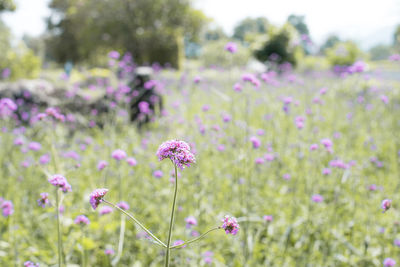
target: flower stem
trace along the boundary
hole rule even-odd
[[[58,189],[58,188],[55,189],[56,197],[56,205],[57,223],[58,241],[58,265],[59,267],[63,266],[61,265],[62,259],[61,261],[62,253],[61,249],[62,245],[61,235],[60,226],[59,202]]]
[[[159,240],[156,236],[143,225],[135,218],[132,215],[128,213],[124,210],[120,208],[114,204],[103,199],[103,203],[104,202],[112,206],[117,209],[121,212],[125,214],[127,216],[137,224],[148,234],[156,241],[156,243],[164,247],[167,247],[163,242]]]
[[[172,207],[171,216],[170,221],[168,238],[167,243],[166,252],[165,263],[165,267],[169,267],[170,249],[170,245],[171,241],[172,233],[174,218],[175,209],[177,193],[178,186],[178,182],[177,167],[178,166],[174,165],[175,169],[175,186],[173,202]]]
[[[196,238],[189,241],[187,241],[179,245],[174,246],[170,247],[170,249],[174,249],[183,247],[184,246],[195,242],[201,239],[207,235],[209,233],[216,230],[221,229],[221,227],[219,226],[214,228],[213,228],[209,230],[200,236]]]

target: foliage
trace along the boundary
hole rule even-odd
[[[287,24],[277,30],[271,31],[266,42],[258,49],[254,52],[254,56],[261,62],[273,61],[279,64],[286,62],[290,63],[295,66],[297,62],[295,54],[296,54],[296,48],[293,44],[293,40],[298,37],[291,25]],[[271,56],[272,56],[277,55],[276,59],[271,60]]]
[[[209,225],[221,225],[220,219],[228,213],[238,218],[241,229],[233,239],[222,231],[209,236],[198,243],[172,252],[173,266],[208,266],[205,255],[211,255],[212,266],[315,266],[338,267],[382,266],[383,258],[392,257],[399,261],[398,247],[393,242],[399,238],[398,212],[399,160],[398,118],[400,98],[397,89],[400,82],[369,75],[370,80],[358,75],[340,78],[322,71],[310,76],[297,74],[275,77],[278,83],[261,83],[258,89],[240,79],[248,70],[223,71],[206,69],[184,72],[164,71],[153,77],[162,88],[166,113],[139,131],[123,117],[124,100],[104,119],[102,127],[74,127],[74,122],[58,123],[38,122],[34,125],[22,127],[2,119],[0,162],[0,197],[14,202],[14,214],[8,217],[0,216],[0,266],[22,266],[27,259],[45,266],[54,266],[56,262],[56,227],[54,189],[47,181],[47,174],[63,173],[72,187],[72,192],[63,196],[62,232],[65,256],[68,266],[109,266],[116,255],[105,255],[105,249],[118,248],[121,217],[116,211],[103,215],[89,207],[89,193],[98,186],[110,188],[106,199],[112,202],[125,201],[132,207],[128,211],[139,217],[147,227],[160,234],[161,240],[166,240],[173,185],[170,181],[173,165],[159,162],[155,154],[161,141],[178,138],[187,140],[196,154],[197,163],[188,170],[180,171],[178,209],[173,239],[189,240],[196,232],[204,233]],[[162,266],[164,255],[131,221],[126,220],[124,247],[119,266]],[[123,161],[116,162],[110,155],[118,147],[137,159],[137,166],[131,166]],[[41,208],[36,202],[41,192],[49,192],[50,207]],[[394,208],[382,213],[379,203],[385,198],[392,198]],[[73,220],[82,213],[90,219],[90,224],[85,226],[74,225]],[[194,215],[199,223],[187,229],[185,219]],[[34,151],[27,148],[31,141],[41,142],[42,150]],[[319,142],[329,137],[334,145],[330,151]],[[262,145],[255,149],[249,140],[252,135],[259,139]],[[102,172],[95,167],[101,159],[109,162]],[[48,164],[38,163],[44,153],[52,156]],[[235,92],[232,88],[237,81],[243,84],[243,92]],[[324,200],[318,204],[310,199],[315,194],[323,195]],[[119,81],[97,88],[104,91],[109,85],[117,89]],[[164,173],[161,179],[152,175],[157,169]],[[194,84],[193,76],[202,76],[201,83]],[[231,120],[223,120],[221,114],[231,114]],[[95,118],[96,114],[87,114],[87,122]],[[382,101],[382,95],[389,97],[388,105]],[[13,142],[18,138],[24,141],[21,146]],[[310,150],[311,144],[318,144],[317,150]],[[323,174],[324,168],[330,168],[331,174]],[[263,219],[265,214],[273,216],[272,220]],[[298,121],[304,121],[303,127],[298,129]],[[338,159],[344,163],[337,167]]]
[[[15,0],[0,0],[0,12],[7,11],[14,11],[16,7],[14,1]]]
[[[398,25],[395,31],[393,39],[395,48],[400,52],[400,25]]]
[[[339,37],[335,35],[330,35],[332,36],[329,36],[321,47],[320,49],[320,53],[324,54],[326,50],[334,46],[339,42],[341,41]]]
[[[307,25],[305,22],[305,16],[301,16],[292,14],[287,18],[287,22],[293,26],[301,35],[309,35],[309,30]]]
[[[259,17],[257,18],[247,18],[239,22],[237,26],[234,29],[233,38],[237,39],[243,42],[246,41],[246,36],[250,34],[263,34],[267,33],[269,27],[269,23],[267,19],[264,17]]]
[[[351,65],[358,59],[362,56],[362,54],[356,44],[350,41],[346,41],[348,42],[341,42],[326,50],[326,55],[328,60],[332,66],[338,65],[341,66],[347,66]]]
[[[216,66],[223,67],[242,66],[246,65],[250,58],[250,53],[249,49],[237,43],[238,47],[237,52],[232,54],[224,50],[225,46],[229,40],[222,40],[211,42],[206,43],[202,48],[202,52],[200,57],[201,63],[205,66]]]
[[[369,51],[369,53],[372,61],[373,60],[385,60],[389,58],[392,53],[392,49],[394,49],[390,46],[384,45],[379,45],[372,47]]]
[[[11,35],[8,29],[4,23],[0,20],[0,71],[1,71],[7,68],[11,71],[11,76],[6,78],[14,80],[22,78],[36,78],[39,74],[41,67],[41,60],[36,56],[32,50],[28,48],[22,43],[15,47],[11,47]]]
[[[71,1],[53,0],[50,4],[54,14],[48,19],[48,27],[51,33],[51,37],[48,41],[48,45],[55,60],[62,62],[70,61],[77,62],[94,59],[104,51],[113,49],[131,53],[139,64],[150,63],[157,61],[162,64],[169,63],[174,67],[179,67],[183,56],[183,40],[184,36],[192,41],[196,41],[206,18],[202,12],[191,8],[189,0],[159,0],[155,1],[139,0],[123,0],[109,1],[105,0]]]

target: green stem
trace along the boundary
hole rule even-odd
[[[63,266],[61,264],[62,251],[61,253],[62,242],[61,237],[60,224],[59,203],[58,188],[56,188],[56,205],[57,223],[58,241],[58,261],[59,267]]]
[[[177,192],[178,186],[177,167],[178,166],[174,165],[175,169],[175,188],[173,201],[171,214],[169,230],[168,238],[167,243],[166,252],[165,263],[165,267],[169,267],[170,250],[170,246],[172,234],[172,230],[173,226],[175,209]]]
[[[123,213],[127,216],[137,224],[148,234],[156,241],[156,243],[164,247],[168,247],[161,241],[152,233],[143,225],[135,218],[130,214],[128,213],[124,210],[120,208],[114,204],[103,199],[103,202],[108,204],[119,210],[119,211]]]
[[[172,249],[180,248],[184,246],[195,242],[203,238],[208,234],[213,231],[220,229],[222,229],[222,227],[218,226],[220,227],[216,227],[209,230],[200,236],[196,238],[189,241],[187,241],[179,245],[173,246],[169,248]]]

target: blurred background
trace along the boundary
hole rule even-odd
[[[113,1],[101,0],[45,0],[41,1],[21,0],[0,0],[0,13],[0,70],[10,68],[10,79],[38,77],[42,69],[62,67],[68,62],[75,66],[106,66],[108,61],[107,56],[108,51],[115,50],[121,53],[131,52],[135,62],[141,65],[149,65],[155,62],[175,68],[182,68],[185,63],[198,61],[204,66],[232,64],[228,56],[221,55],[220,50],[229,40],[237,42],[241,48],[234,58],[234,64],[245,66],[254,60],[264,63],[271,59],[270,54],[278,54],[280,62],[289,62],[299,68],[327,68],[337,65],[350,65],[359,59],[377,61],[386,59],[400,50],[400,0],[389,0],[380,2],[355,0],[350,2],[342,0],[328,3],[314,0],[296,1],[287,0],[272,4],[267,1],[251,0],[247,1],[207,0],[200,1],[178,0],[119,0]]]

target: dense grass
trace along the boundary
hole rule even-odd
[[[357,74],[344,78],[325,73],[294,74],[277,77],[279,85],[262,82],[258,90],[251,83],[240,80],[244,70],[218,70],[188,70],[184,74],[165,70],[157,75],[168,114],[158,118],[140,131],[116,110],[103,119],[104,127],[78,127],[73,131],[68,123],[39,122],[19,134],[14,133],[17,127],[11,120],[0,120],[4,130],[0,135],[1,188],[0,196],[13,202],[15,212],[10,216],[0,218],[0,266],[20,266],[27,260],[39,262],[41,266],[55,266],[57,262],[57,230],[55,212],[55,189],[47,180],[49,174],[62,173],[72,186],[72,192],[63,195],[62,205],[66,208],[61,218],[64,259],[71,266],[108,266],[117,253],[122,217],[117,210],[104,216],[91,209],[88,198],[94,188],[108,187],[107,200],[115,203],[123,200],[129,203],[131,212],[164,242],[167,238],[173,186],[170,180],[173,174],[173,165],[168,162],[158,162],[155,152],[163,141],[176,138],[189,142],[196,154],[197,164],[180,172],[177,213],[173,239],[190,240],[192,230],[202,233],[220,224],[224,215],[229,214],[238,218],[241,228],[237,236],[227,235],[221,230],[188,247],[172,251],[172,266],[207,266],[205,252],[212,251],[212,266],[380,266],[387,256],[399,261],[399,249],[393,242],[399,235],[398,191],[399,187],[399,140],[400,82],[385,80],[374,74]],[[164,250],[143,237],[143,231],[126,219],[124,250],[118,266],[163,266]],[[111,159],[111,152],[121,148],[138,161],[136,167]],[[42,208],[36,202],[41,192],[48,192],[51,206]],[[87,227],[73,224],[74,218],[82,213],[92,221]],[[393,199],[393,208],[383,214],[380,205],[384,198]],[[189,216],[196,216],[198,225],[187,230],[184,219]],[[30,141],[41,142],[42,149],[36,152],[25,149]],[[326,137],[333,141],[333,149],[331,153],[319,142]],[[46,153],[51,155],[50,164],[38,164],[39,157]],[[335,159],[344,161],[345,168],[331,167],[330,163]],[[249,140],[255,135],[262,142],[257,150]],[[304,116],[304,128],[298,129],[295,121],[298,116]],[[12,143],[17,136],[23,136],[25,143],[20,147]],[[110,164],[101,172],[96,168],[101,159]],[[67,151],[74,151],[80,156],[76,160],[64,156]],[[286,113],[283,109],[285,97],[293,97]],[[235,92],[232,88],[237,81],[243,85],[243,92]],[[324,196],[321,203],[312,202],[311,197],[316,194]],[[104,254],[106,248],[114,249],[116,254],[110,257]],[[153,174],[157,169],[163,172],[163,178],[155,178]],[[264,221],[263,215],[273,215],[273,222]],[[232,116],[229,122],[222,121],[224,113]],[[265,154],[274,155],[272,162],[265,160]],[[318,150],[310,151],[310,144],[318,144]],[[331,174],[323,175],[323,168],[331,168]],[[193,83],[194,76],[202,77],[200,83]],[[385,105],[381,95],[388,96],[389,102]],[[257,158],[264,158],[263,164],[256,164]],[[319,93],[322,87],[328,88],[326,94]],[[376,191],[370,190],[372,184],[378,185]],[[282,178],[289,173],[290,179]],[[29,162],[25,168],[23,162]]]

